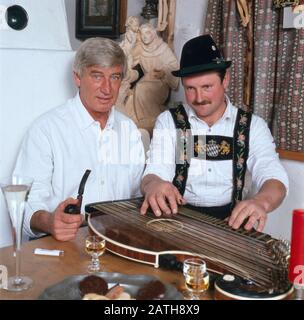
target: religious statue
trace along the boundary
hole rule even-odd
[[[131,83],[138,78],[138,72],[133,69],[133,61],[132,50],[134,47],[138,38],[139,22],[138,18],[134,16],[129,16],[126,21],[126,32],[123,39],[120,44],[120,46],[123,50],[127,58],[127,71],[122,82],[120,89],[118,98],[116,102],[117,109],[122,112],[128,115],[129,112],[126,109],[126,100],[131,93]]]
[[[166,110],[166,104],[170,93],[170,89],[176,90],[178,86],[178,79],[171,74],[171,71],[179,69],[178,62],[174,54],[168,45],[159,37],[155,28],[151,24],[147,23],[139,26],[139,35],[135,47],[131,50],[132,60],[132,70],[136,72],[137,79],[130,82],[129,93],[124,103],[119,105],[119,110],[124,112],[136,123],[138,127],[148,130],[151,135],[152,133],[156,118],[162,112]]]
[[[125,26],[126,26],[126,33],[125,33],[123,41],[120,44],[121,47],[124,51],[127,56],[131,51],[135,45],[137,38],[139,27],[139,20],[138,18],[134,16],[131,16],[127,18]]]

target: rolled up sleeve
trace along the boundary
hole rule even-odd
[[[248,160],[247,162],[248,168],[252,175],[252,180],[259,191],[262,186],[267,180],[274,179],[279,181],[284,184],[288,193],[289,185],[288,176],[284,168],[281,163],[278,155],[276,152],[276,148],[274,140],[270,131],[265,121],[261,117],[254,116],[252,119],[250,134],[250,148]]]
[[[50,211],[50,208],[48,204],[52,196],[52,190],[51,183],[53,167],[52,153],[48,139],[40,129],[35,127],[36,128],[30,130],[26,135],[22,143],[20,151],[18,155],[15,168],[13,174],[18,175],[30,176],[34,181],[29,194],[25,209],[23,228],[24,233],[30,237],[35,237],[43,235],[43,233],[34,233],[30,228],[32,215],[37,211],[42,210]]]

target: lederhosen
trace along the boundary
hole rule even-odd
[[[176,108],[169,109],[174,120],[177,131],[176,158],[176,169],[173,183],[182,195],[184,194],[186,185],[191,158],[203,159],[210,161],[232,160],[233,172],[233,187],[231,203],[223,206],[215,207],[198,207],[191,205],[186,206],[211,215],[218,218],[224,219],[230,215],[235,205],[242,200],[242,193],[244,185],[247,165],[247,161],[249,150],[249,135],[251,119],[251,114],[240,109],[238,111],[234,129],[234,133],[233,137],[210,135],[202,136],[192,135],[191,128],[188,117],[183,105],[180,105]]]

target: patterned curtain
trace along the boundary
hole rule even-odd
[[[289,151],[304,152],[304,58],[304,29],[282,29],[282,9],[276,9],[271,0],[209,0],[204,33],[210,33],[223,51],[225,57],[232,60],[230,89],[228,93],[233,103],[243,109],[252,111],[266,120],[275,137],[278,148]],[[245,27],[246,19],[246,9],[249,13],[249,21]],[[240,12],[240,2],[244,10]]]
[[[208,6],[205,25],[205,33],[210,33],[217,44],[222,51],[226,60],[232,60],[233,63],[230,69],[231,77],[229,88],[227,92],[233,104],[246,110],[250,109],[250,106],[245,104],[243,100],[244,92],[244,82],[245,66],[244,62],[246,58],[248,44],[246,40],[246,28],[241,27],[236,7],[236,1],[210,0]]]
[[[278,62],[276,88],[274,104],[277,126],[275,132],[276,139],[279,149],[304,153],[304,29],[293,29],[286,31],[281,28],[279,38]]]

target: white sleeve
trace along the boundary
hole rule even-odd
[[[249,150],[249,154],[247,163],[248,169],[252,175],[252,179],[258,190],[261,188],[265,181],[270,179],[274,179],[278,180],[283,183],[288,191],[289,183],[287,174],[284,168],[281,163],[278,155],[276,152],[276,148],[274,140],[268,127],[265,121],[261,118],[257,116],[253,116],[252,119],[250,131]]]
[[[30,227],[30,223],[32,216],[36,211],[41,210],[49,211],[48,203],[52,197],[53,193],[51,184],[53,169],[53,158],[49,140],[43,131],[39,128],[34,126],[26,135],[22,143],[17,159],[13,174],[28,176],[34,179],[34,181],[31,189],[29,195],[25,210],[24,219],[23,230],[29,237],[35,237],[43,235],[42,233],[33,233]]]
[[[171,115],[169,111],[166,111],[157,118],[153,132],[153,136],[147,156],[147,165],[145,170],[144,175],[153,174],[158,176],[163,180],[172,182],[175,174],[175,154],[176,132],[174,122]]]
[[[132,170],[132,180],[130,185],[131,187],[131,198],[135,197],[139,197],[142,196],[140,189],[140,186],[143,173],[145,165],[145,157],[143,144],[140,131],[136,128],[134,132],[136,133],[135,136],[134,140],[132,142],[132,148],[131,153],[132,157],[129,165],[131,166]]]

